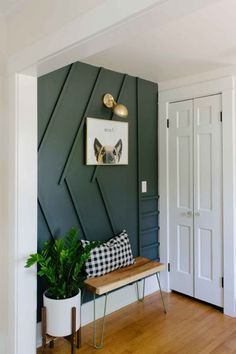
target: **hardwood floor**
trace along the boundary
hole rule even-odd
[[[209,305],[191,299],[182,295],[173,293],[164,295],[168,313],[164,315],[159,293],[155,293],[145,298],[144,303],[138,302],[128,306],[106,317],[104,348],[97,350],[92,347],[92,325],[90,324],[82,328],[82,347],[75,352],[81,354],[99,353],[100,354],[157,354],[168,353],[191,354],[203,354],[212,353],[217,354],[232,353],[236,353],[236,319],[231,318],[223,315],[221,311]],[[55,348],[46,350],[48,354],[70,354],[70,348],[69,343],[61,339],[55,340]],[[98,321],[98,327],[102,322]],[[40,348],[37,353],[41,353]]]

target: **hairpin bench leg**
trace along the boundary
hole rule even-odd
[[[157,273],[156,274],[156,275],[160,291],[160,293],[161,297],[164,310],[164,313],[167,313],[164,301],[162,292],[161,287],[159,276],[159,272]]]
[[[96,349],[99,349],[103,347],[104,330],[105,324],[106,309],[107,303],[107,299],[108,293],[105,294],[104,314],[103,316],[102,325],[102,330],[100,339],[100,343],[98,345],[97,342],[96,325],[96,295],[94,292],[94,300],[93,298],[94,304],[94,326],[93,333],[93,344]]]
[[[140,298],[139,293],[139,289],[138,282],[136,282],[137,293],[137,297],[138,301],[143,302],[144,301],[145,293],[145,277],[143,280],[143,291],[142,298]]]
[[[82,318],[82,306],[85,293],[86,288],[83,288],[81,291],[81,299],[80,314],[80,327],[77,332],[77,348],[80,348],[81,346],[81,334]]]

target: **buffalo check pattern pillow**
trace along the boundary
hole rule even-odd
[[[131,247],[127,232],[124,229],[121,234],[117,235],[101,245],[93,249],[90,254],[90,258],[86,261],[85,266],[85,271],[88,278],[101,276],[116,269],[130,265],[135,263],[135,260],[133,256]],[[91,242],[86,240],[81,240],[82,245],[83,247],[89,244]]]

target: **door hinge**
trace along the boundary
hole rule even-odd
[[[220,112],[220,121],[221,123],[223,119],[223,115],[221,110]]]
[[[167,128],[169,128],[169,119],[167,119]]]
[[[170,263],[168,263],[168,272],[170,272]]]
[[[224,288],[224,276],[223,278],[222,276],[221,281],[222,288]]]

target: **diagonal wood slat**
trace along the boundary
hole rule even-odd
[[[128,76],[126,73],[123,78],[122,82],[117,98],[117,102],[119,101],[123,94],[125,90],[126,85],[128,77]],[[94,169],[94,171],[91,179],[91,183],[95,183],[94,182],[97,176],[99,165],[96,165]],[[110,119],[113,120],[115,115],[114,113],[113,113]]]
[[[48,135],[51,127],[52,127],[57,115],[57,113],[62,103],[67,89],[70,83],[70,81],[73,76],[74,71],[76,67],[76,63],[73,63],[70,67],[70,68],[66,77],[64,83],[60,92],[57,100],[51,115],[47,124],[44,132],[38,146],[38,151],[39,153],[42,147],[45,142]]]
[[[39,199],[38,200],[38,204],[44,219],[46,225],[49,231],[51,238],[53,238],[53,234],[47,219],[42,206]]]
[[[108,206],[108,203],[105,197],[105,194],[103,186],[101,181],[97,178],[96,179],[96,180],[100,193],[102,199],[106,212],[111,228],[114,235],[115,235],[116,231],[115,230],[115,224],[113,218],[111,214],[110,209]]]
[[[85,119],[87,116],[90,108],[93,101],[94,96],[103,70],[103,68],[99,68],[98,74],[95,80],[91,93],[84,111],[78,128],[73,142],[69,153],[62,171],[62,173],[58,182],[59,185],[61,185],[66,176],[67,172],[75,150],[78,141],[82,132],[85,123]]]
[[[87,234],[87,233],[84,222],[83,223],[80,211],[78,204],[75,199],[71,190],[71,187],[68,180],[65,177],[65,183],[67,190],[69,194],[75,211],[79,222],[81,226],[83,234],[84,234],[86,240],[88,239]]]

